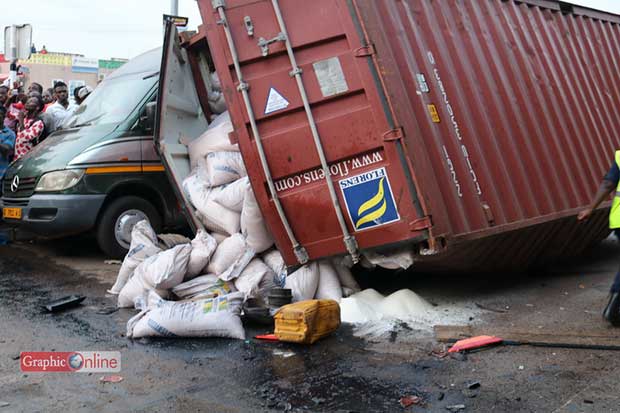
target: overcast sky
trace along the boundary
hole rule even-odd
[[[0,27],[15,24],[30,23],[33,27],[33,41],[39,50],[44,44],[48,51],[55,51],[82,54],[88,57],[99,58],[131,58],[162,43],[162,14],[170,12],[170,0],[0,0]],[[196,0],[179,0],[179,15],[189,17],[189,29],[195,29],[201,22]],[[579,4],[620,14],[620,0],[573,0],[573,3]],[[291,0],[295,1],[310,1],[308,0]],[[4,48],[1,43],[0,50]]]

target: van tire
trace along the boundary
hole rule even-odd
[[[147,217],[153,229],[157,233],[161,232],[162,218],[152,203],[142,198],[134,196],[123,196],[114,200],[107,205],[101,215],[96,230],[97,239],[100,249],[109,257],[119,259],[124,257],[128,253],[128,248],[120,244],[116,237],[115,228],[117,222],[122,215],[132,211],[138,211]]]

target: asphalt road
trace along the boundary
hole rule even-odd
[[[398,325],[387,335],[369,338],[357,337],[355,327],[345,324],[338,333],[311,346],[259,342],[251,337],[265,328],[247,326],[248,340],[198,339],[142,339],[133,341],[124,337],[126,320],[136,313],[130,310],[114,311],[115,301],[104,293],[114,281],[118,266],[106,264],[89,240],[68,240],[32,245],[27,243],[0,248],[0,412],[82,411],[86,412],[159,411],[247,412],[272,411],[445,412],[447,406],[464,404],[466,412],[620,412],[619,352],[531,347],[498,347],[462,356],[437,357],[430,352],[445,349],[427,334],[418,333],[415,325]],[[469,320],[479,328],[500,327],[551,333],[586,330],[609,334],[615,333],[601,319],[600,312],[620,257],[620,247],[616,241],[607,241],[581,257],[575,257],[544,270],[519,275],[499,274],[484,275],[432,276],[411,272],[390,276],[378,274],[365,280],[385,291],[408,287],[433,303],[458,311],[474,304],[501,311],[479,310]],[[122,383],[101,383],[99,374],[73,373],[22,373],[19,369],[19,351],[52,351],[99,350],[122,352]],[[46,314],[40,306],[48,301],[71,293],[88,296],[81,307],[58,314]],[[422,404],[403,409],[398,401],[407,394],[422,397]],[[480,387],[471,391],[467,386],[471,382],[480,382]]]

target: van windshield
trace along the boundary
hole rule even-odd
[[[152,88],[158,80],[159,76],[145,76],[143,73],[138,75],[130,75],[106,80],[99,85],[76,110],[74,115],[67,119],[67,121],[63,124],[63,128],[67,128],[96,125],[114,123],[118,123],[126,119],[129,114],[134,110],[139,103]]]

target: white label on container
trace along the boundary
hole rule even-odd
[[[320,86],[323,97],[327,97],[348,91],[348,86],[338,57],[333,57],[328,59],[316,62],[313,65],[314,71]]]
[[[419,90],[424,93],[429,93],[430,90],[423,73],[418,73],[417,72],[416,77],[418,84]]]
[[[276,89],[272,87],[269,92],[269,93],[264,114],[269,114],[274,112],[280,110],[287,108],[290,104],[288,100],[283,97]]]

